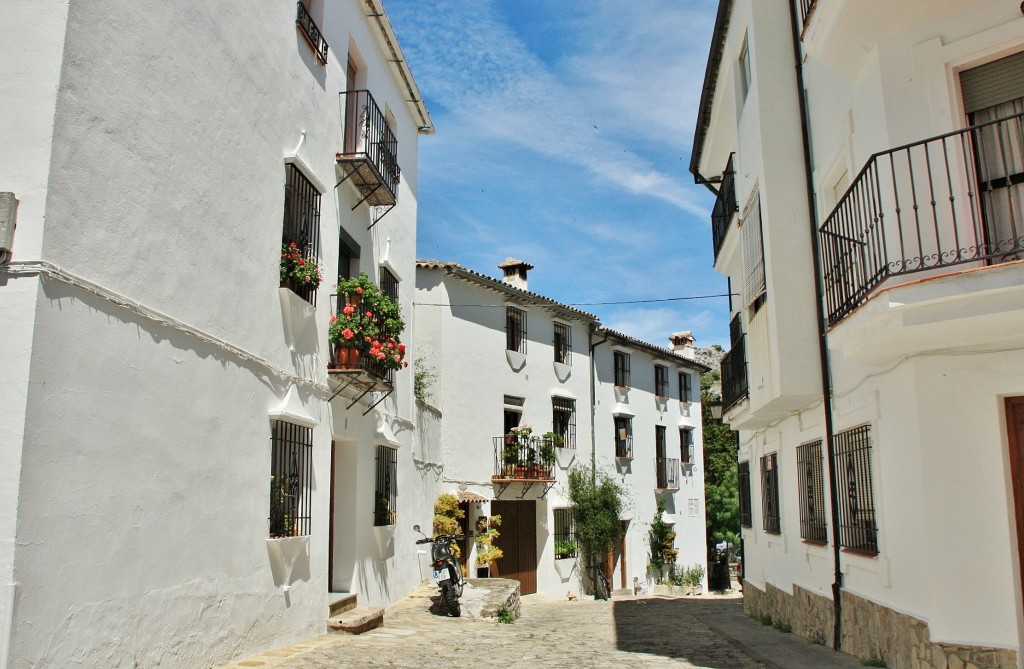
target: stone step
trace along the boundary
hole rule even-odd
[[[339,615],[331,617],[327,621],[328,632],[337,633],[360,634],[383,625],[384,610],[380,608],[368,607],[358,607]]]
[[[329,616],[334,617],[356,608],[358,595],[355,593],[329,593]]]

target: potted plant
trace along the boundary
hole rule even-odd
[[[296,289],[306,289],[313,291],[318,287],[322,279],[321,271],[314,260],[303,255],[303,249],[294,242],[282,245],[280,268],[280,280],[281,286]]]
[[[476,562],[479,571],[479,567],[487,567],[489,576],[491,563],[503,557],[503,551],[493,543],[500,535],[497,529],[501,524],[501,515],[495,515],[488,518],[482,515],[479,519],[476,527],[477,533],[476,541],[477,545]]]
[[[566,559],[575,558],[577,547],[575,540],[571,539],[556,539],[554,548],[555,550],[555,559]]]
[[[339,279],[337,286],[338,296],[344,296],[344,306],[340,306],[338,315],[331,317],[328,336],[336,351],[336,359],[342,368],[358,368],[360,358],[364,355],[377,366],[385,370],[396,370],[409,366],[405,360],[406,348],[399,338],[405,327],[399,306],[372,283],[364,272],[357,277],[350,279]]]

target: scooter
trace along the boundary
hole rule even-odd
[[[449,615],[458,618],[461,614],[461,605],[459,600],[463,592],[464,581],[461,570],[452,553],[451,544],[464,538],[453,535],[438,535],[431,538],[422,533],[419,525],[415,525],[413,529],[425,537],[415,541],[416,544],[431,544],[431,565],[433,569],[433,577],[441,591],[442,601]]]

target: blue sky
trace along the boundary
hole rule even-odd
[[[612,305],[586,305],[597,302],[623,302],[725,294],[725,279],[713,272],[709,216],[714,198],[687,172],[696,114],[716,6],[711,0],[645,0],[636,4],[617,0],[386,0],[385,5],[438,132],[420,140],[418,257],[459,262],[477,271],[499,277],[498,263],[510,256],[531,262],[530,290],[596,314],[605,325],[663,347],[673,331],[693,330],[699,347],[715,343],[728,347],[727,298]]]

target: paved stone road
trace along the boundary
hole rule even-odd
[[[232,664],[229,669],[260,667],[267,669],[426,668],[489,667],[544,669],[604,668],[629,669],[664,667],[691,669],[795,669],[860,668],[856,660],[744,618],[740,599],[650,598],[627,598],[610,601],[553,601],[534,594],[522,599],[522,617],[513,624],[501,624],[486,619],[446,618],[429,612],[434,587],[428,585],[386,611],[385,626],[359,636],[327,635]]]

